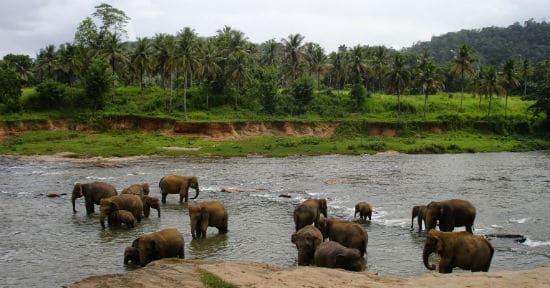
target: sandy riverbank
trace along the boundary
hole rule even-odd
[[[283,268],[265,264],[246,262],[208,262],[171,259],[167,259],[151,263],[147,267],[123,274],[117,274],[89,277],[66,286],[72,288],[80,288],[103,287],[107,288],[124,287],[206,287],[200,280],[200,270],[209,272],[238,287],[374,287],[386,288],[399,287],[497,287],[502,288],[535,287],[550,287],[550,265],[523,271],[503,271],[484,273],[477,273],[461,272],[449,274],[428,273],[414,277],[383,276],[372,272],[350,272],[342,270],[311,267],[293,267]]]

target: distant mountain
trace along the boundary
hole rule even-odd
[[[488,27],[480,29],[470,30],[462,30],[458,32],[452,32],[439,36],[433,36],[431,40],[426,42],[419,42],[408,48],[403,48],[404,52],[412,52],[420,54],[426,51],[430,52],[436,62],[442,64],[449,62],[452,58],[456,49],[463,44],[469,45],[476,53],[477,57],[482,64],[486,64],[498,65],[504,62],[507,58],[518,56],[529,59],[532,63],[537,63],[545,58],[550,56],[550,23],[543,22],[538,23],[531,18],[522,25],[517,22],[507,27]]]

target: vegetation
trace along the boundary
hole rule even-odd
[[[199,270],[201,282],[207,287],[212,288],[232,288],[237,286],[228,283],[224,281],[220,278],[213,274],[203,270]]]
[[[191,27],[184,27],[175,34],[157,34],[153,37],[127,41],[126,24],[131,20],[124,12],[107,4],[100,4],[92,15],[84,19],[77,27],[73,43],[45,46],[34,59],[24,55],[7,54],[0,63],[0,120],[7,127],[18,121],[32,121],[36,124],[51,119],[64,119],[72,127],[81,123],[99,133],[93,137],[67,132],[35,132],[1,141],[0,153],[51,153],[62,150],[99,155],[168,154],[173,153],[229,155],[256,153],[275,155],[322,153],[370,153],[382,148],[405,152],[432,151],[422,139],[436,139],[424,134],[430,125],[441,126],[458,140],[436,150],[452,152],[499,150],[505,146],[512,151],[544,147],[545,135],[535,135],[537,141],[526,140],[526,133],[548,132],[550,109],[550,60],[547,48],[545,56],[507,52],[506,57],[488,61],[488,50],[478,49],[477,42],[463,41],[442,45],[452,53],[442,63],[440,53],[430,49],[416,50],[423,42],[400,52],[381,46],[340,46],[338,50],[327,54],[319,44],[305,41],[305,35],[293,34],[279,40],[274,39],[258,44],[250,42],[242,31],[225,26],[210,37],[199,36]],[[304,140],[258,139],[216,144],[190,139],[182,140],[200,144],[200,152],[170,152],[159,148],[170,144],[170,138],[160,135],[128,134],[144,138],[131,148],[124,141],[133,141],[116,131],[110,131],[105,118],[131,116],[141,119],[169,119],[173,121],[242,121],[261,120],[306,121],[314,124],[325,121],[340,121],[338,132],[330,139]],[[398,138],[372,143],[365,128],[369,123],[388,125],[400,131]],[[540,33],[548,24],[529,21],[523,26],[515,24],[503,30],[524,31]],[[490,132],[505,138],[503,146],[476,141],[461,133],[466,131],[492,142]],[[530,46],[540,44],[524,43],[528,51],[539,51]],[[79,149],[90,142],[94,149]],[[65,141],[52,147],[57,137]],[[468,35],[487,33],[484,29]],[[439,37],[431,42],[439,44]]]

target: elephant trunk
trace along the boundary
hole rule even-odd
[[[103,210],[100,214],[100,222],[102,229],[105,229],[105,223],[106,213],[103,212]]]
[[[199,188],[194,189],[196,190],[196,194],[194,198],[192,198],[193,200],[196,199],[199,195]]]
[[[435,264],[432,264],[430,267],[428,259],[430,254],[433,252],[429,247],[425,246],[423,252],[423,262],[425,267],[430,270],[435,270],[436,267]]]
[[[301,248],[303,249],[298,249],[298,265],[306,265],[308,264],[306,258],[307,258],[307,254],[305,250],[305,249]]]
[[[158,217],[162,216],[161,215],[160,209],[158,206],[156,209],[158,213]]]
[[[75,208],[75,204],[76,198],[73,194],[72,199],[72,203],[73,213],[76,213],[77,212]]]

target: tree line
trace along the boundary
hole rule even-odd
[[[328,53],[317,43],[307,42],[302,34],[292,34],[280,40],[273,39],[259,44],[250,42],[243,32],[228,26],[221,27],[214,36],[204,37],[197,34],[193,28],[185,27],[174,34],[159,33],[150,38],[146,37],[127,42],[126,24],[131,20],[123,11],[106,4],[100,4],[90,17],[86,17],[77,27],[73,42],[56,46],[48,45],[40,50],[35,59],[25,55],[7,54],[0,63],[0,108],[7,111],[16,111],[22,109],[20,98],[22,86],[37,86],[38,96],[22,106],[34,109],[53,109],[62,107],[102,109],[107,102],[115,102],[113,88],[118,86],[161,87],[171,109],[178,103],[186,116],[188,108],[205,109],[223,105],[260,110],[270,114],[275,113],[302,114],[313,97],[315,88],[338,93],[344,90],[349,91],[351,111],[360,111],[366,97],[371,93],[384,93],[397,95],[397,112],[401,113],[401,96],[409,94],[423,94],[426,103],[429,95],[439,91],[460,92],[462,100],[467,92],[489,99],[489,108],[494,95],[521,95],[549,101],[545,86],[550,74],[533,74],[533,71],[548,71],[550,58],[534,64],[519,55],[507,58],[504,62],[485,66],[470,45],[464,44],[454,47],[452,59],[440,65],[428,51],[420,53],[394,50],[381,46],[358,45],[350,48],[343,45],[336,51]],[[549,108],[541,103],[539,111],[548,112]]]

